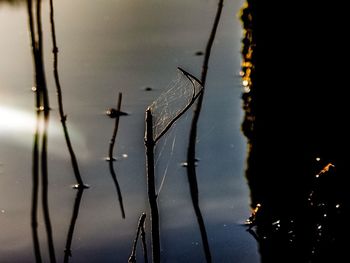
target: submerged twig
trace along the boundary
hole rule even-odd
[[[69,152],[74,173],[77,183],[77,188],[87,188],[82,179],[79,168],[77,159],[75,154],[73,148],[70,138],[66,122],[68,116],[64,112],[62,95],[62,91],[60,81],[58,70],[58,50],[56,38],[56,34],[54,17],[54,13],[53,0],[50,0],[50,12],[51,32],[53,47],[52,51],[54,56],[53,65],[53,70],[56,88],[58,103],[59,112],[63,130],[67,146]]]
[[[128,260],[128,263],[136,263],[136,251],[138,239],[140,235],[141,235],[141,239],[143,248],[144,260],[145,263],[148,263],[147,249],[146,245],[145,236],[145,231],[144,226],[146,217],[146,213],[142,213],[139,219],[138,226],[135,239],[134,240],[132,248],[131,254]]]
[[[73,237],[75,227],[79,212],[81,200],[82,199],[83,191],[86,189],[84,188],[79,188],[77,192],[76,198],[74,204],[73,211],[69,228],[68,232],[67,237],[64,254],[64,263],[68,263],[69,262],[69,258],[72,256],[71,249],[71,248]]]
[[[196,150],[197,126],[203,102],[206,80],[211,49],[214,41],[217,29],[220,19],[223,6],[223,0],[219,0],[217,11],[214,21],[213,27],[206,47],[202,69],[201,78],[201,82],[203,86],[203,90],[198,99],[194,112],[190,130],[188,151],[187,152],[187,172],[192,201],[193,205],[196,215],[202,237],[203,245],[207,262],[211,262],[211,256],[208,239],[206,233],[204,221],[201,213],[198,201],[198,185],[196,175],[196,156],[195,158]]]
[[[108,156],[109,166],[110,172],[116,188],[118,196],[119,203],[122,215],[122,218],[125,218],[125,213],[121,191],[117,178],[114,168],[113,161],[114,161],[113,154],[114,147],[117,134],[119,126],[119,120],[121,107],[122,97],[122,93],[119,93],[118,98],[117,109],[117,113],[115,117],[115,124],[113,132],[112,137],[109,144],[109,152]]]

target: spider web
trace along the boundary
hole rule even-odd
[[[153,119],[153,140],[156,142],[161,138],[174,123],[177,119],[181,117],[191,106],[202,91],[203,87],[199,80],[189,73],[178,67],[178,73],[177,77],[169,86],[168,90],[162,94],[151,104],[149,108],[151,111]]]

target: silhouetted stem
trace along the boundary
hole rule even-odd
[[[78,186],[78,187],[87,188],[87,186],[83,182],[80,172],[77,159],[72,146],[66,122],[67,117],[64,112],[63,103],[62,92],[59,75],[58,70],[58,48],[57,46],[56,35],[54,17],[54,13],[53,0],[50,0],[50,12],[51,32],[53,47],[52,51],[54,56],[53,65],[53,70],[56,88],[58,103],[59,112],[63,130],[67,146],[69,152],[74,173]]]
[[[153,137],[153,128],[152,113],[149,107],[146,111],[146,131],[145,138],[147,171],[147,189],[150,208],[151,231],[152,255],[152,263],[160,263],[160,247],[159,224],[159,216],[158,212],[157,199],[155,187],[154,162],[154,151],[155,143]]]
[[[78,189],[74,205],[70,224],[67,236],[67,239],[64,254],[64,263],[68,263],[69,262],[69,258],[72,256],[71,249],[71,248],[73,237],[75,227],[79,212],[80,205],[83,193],[83,192],[85,188],[78,188]]]
[[[36,109],[39,110],[41,102],[40,101],[41,93],[39,92],[39,88],[37,87],[40,83],[38,73],[39,72],[38,65],[38,58],[37,45],[35,33],[34,23],[33,8],[33,4],[32,0],[27,0],[28,23],[30,32],[30,34],[31,46],[33,58],[34,71],[35,83],[35,90],[34,88],[35,93],[36,103],[35,101]]]
[[[109,156],[109,169],[117,191],[119,203],[122,215],[122,218],[125,218],[125,211],[124,209],[122,195],[120,187],[117,178],[114,168],[113,162],[114,160],[113,155],[113,151],[117,134],[119,126],[119,119],[121,107],[122,97],[122,93],[119,93],[117,107],[117,113],[112,137],[110,141],[109,148],[109,153],[108,158]]]
[[[144,223],[145,225],[146,214],[144,213],[142,213],[139,219],[136,235],[136,236],[133,243],[131,254],[128,260],[128,263],[135,263],[136,261],[136,251],[138,239],[140,235],[140,231],[141,232],[142,246],[143,244],[144,260],[146,262],[148,262],[146,245],[145,240]]]
[[[206,233],[204,221],[199,207],[198,198],[198,187],[196,175],[195,161],[197,132],[197,126],[202,106],[204,95],[207,74],[210,55],[212,46],[214,41],[222,10],[223,6],[223,0],[220,0],[219,2],[217,11],[213,26],[206,48],[202,69],[201,78],[201,82],[203,86],[203,90],[199,96],[194,112],[190,130],[188,151],[187,152],[187,170],[188,178],[192,201],[197,218],[201,233],[203,245],[207,262],[211,262],[211,257],[208,239]]]

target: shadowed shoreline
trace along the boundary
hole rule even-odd
[[[343,243],[349,232],[344,226],[348,219],[349,198],[346,193],[346,161],[349,144],[349,129],[345,126],[347,98],[340,92],[340,87],[347,86],[347,78],[334,78],[333,71],[342,76],[346,75],[343,68],[334,67],[343,61],[348,52],[343,49],[337,53],[342,40],[336,36],[345,30],[344,12],[337,6],[315,2],[286,4],[275,1],[261,1],[249,0],[241,14],[244,30],[242,53],[243,58],[241,75],[244,91],[242,96],[245,113],[242,129],[248,140],[248,154],[246,175],[251,192],[251,205],[254,210],[250,222],[250,230],[257,234],[262,262],[336,262],[347,254]]]

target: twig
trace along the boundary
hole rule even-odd
[[[119,126],[119,120],[121,107],[122,97],[122,93],[119,93],[117,107],[117,114],[115,118],[115,124],[112,137],[109,144],[109,153],[108,157],[109,165],[110,172],[116,188],[118,196],[119,203],[122,215],[122,218],[125,218],[125,212],[123,204],[123,200],[121,191],[117,178],[114,168],[113,162],[114,160],[113,155],[113,151],[117,134]]]
[[[187,172],[191,195],[192,201],[197,218],[200,229],[204,249],[207,262],[211,262],[211,256],[210,251],[209,244],[206,232],[203,218],[199,207],[198,198],[198,185],[196,175],[195,161],[197,130],[197,126],[203,102],[206,80],[211,49],[214,41],[217,29],[220,19],[223,6],[223,0],[219,0],[217,11],[213,26],[206,48],[203,65],[202,67],[201,82],[203,86],[203,90],[200,95],[197,102],[194,112],[190,130],[188,151],[187,152]]]
[[[200,81],[192,75],[180,68],[178,68],[185,77],[192,83],[193,87],[193,92],[192,97],[190,101],[163,129],[156,138],[154,138],[153,131],[153,118],[150,106],[146,111],[146,117],[145,124],[146,128],[145,135],[146,157],[147,167],[147,179],[148,197],[150,205],[151,214],[151,218],[152,252],[152,259],[154,263],[160,262],[160,248],[159,225],[159,219],[157,201],[157,196],[155,188],[154,161],[154,148],[157,142],[172,126],[193,104],[203,90],[202,86]],[[199,83],[201,89],[196,93],[196,86],[194,82],[195,81]]]
[[[148,261],[147,255],[147,251],[145,239],[145,233],[144,226],[146,217],[146,213],[142,213],[139,219],[138,226],[135,239],[134,240],[132,248],[131,254],[128,260],[128,263],[136,263],[136,251],[138,239],[140,235],[140,231],[141,232],[141,236],[143,248],[144,256],[144,262],[147,263]]]
[[[148,255],[147,251],[146,236],[144,224],[143,224],[141,228],[141,239],[143,251],[144,259],[144,263],[148,263]]]
[[[146,124],[145,141],[146,151],[147,187],[148,196],[150,207],[151,232],[152,258],[152,263],[160,263],[160,245],[159,222],[159,216],[158,209],[156,192],[155,187],[154,162],[154,151],[155,143],[153,137],[153,126],[152,113],[149,107],[146,111],[146,118],[145,122]]]
[[[69,152],[74,173],[77,183],[77,188],[89,188],[84,183],[81,176],[77,159],[72,146],[67,126],[66,121],[68,116],[64,112],[62,92],[59,75],[58,70],[58,50],[56,38],[56,34],[54,17],[54,13],[53,0],[50,0],[50,14],[51,32],[53,47],[52,51],[54,56],[53,65],[53,70],[56,88],[58,103],[59,112],[63,130],[67,146]]]
[[[41,11],[41,0],[37,0],[36,5],[36,17],[37,31],[38,37],[36,41],[37,43],[36,47],[37,53],[36,60],[37,58],[37,66],[38,66],[36,74],[37,74],[38,78],[37,77],[38,83],[38,89],[41,94],[42,109],[46,118],[48,118],[50,109],[49,99],[48,94],[45,75],[44,63],[43,56],[44,58],[43,51],[43,37],[42,32]]]
[[[47,155],[47,133],[50,108],[45,76],[43,53],[43,43],[41,17],[41,0],[37,0],[36,5],[36,20],[37,38],[35,34],[33,7],[33,2],[28,0],[27,3],[30,33],[35,73],[35,82],[36,86],[34,90],[36,93],[36,102],[37,120],[38,122],[42,111],[44,115],[44,130],[42,136],[41,165],[41,171],[42,175],[41,179],[42,185],[42,201],[44,220],[47,236],[47,240],[49,249],[50,261],[55,263],[56,262],[50,217],[49,213],[48,196],[48,178]],[[41,262],[41,258],[39,244],[37,229],[37,205],[38,199],[39,155],[38,150],[39,132],[37,129],[37,136],[34,137],[33,162],[33,182],[32,213],[31,217],[34,247],[35,256],[38,261]]]

